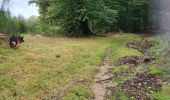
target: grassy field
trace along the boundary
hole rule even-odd
[[[126,45],[129,41],[141,39],[141,37],[137,35],[129,34],[125,34],[121,35],[117,34],[112,36],[106,37],[79,38],[75,38],[57,37],[54,38],[50,37],[44,37],[39,35],[33,36],[29,35],[25,35],[25,41],[18,50],[10,49],[8,44],[4,43],[0,44],[1,49],[0,50],[0,100],[37,100],[41,99],[50,100],[55,98],[59,98],[65,100],[81,100],[90,99],[92,96],[92,92],[89,88],[90,84],[94,83],[94,79],[93,77],[97,72],[102,62],[102,57],[109,56],[114,61],[124,56],[131,55],[139,55],[137,56],[143,55],[139,51],[127,47]],[[126,71],[127,66],[121,66],[121,67],[113,69],[113,73],[121,73],[122,71]],[[144,70],[138,67],[131,72],[137,72]],[[120,79],[115,81],[118,82],[124,80],[124,78]],[[112,50],[111,52],[107,52],[108,48]]]
[[[115,35],[110,37],[102,38],[92,37],[94,38],[69,38],[59,37],[53,38],[40,36],[40,35],[35,36],[25,35],[25,41],[18,50],[14,50],[9,48],[8,44],[1,44],[0,55],[0,99],[32,99],[52,98],[51,95],[66,95],[62,99],[77,98],[76,92],[82,91],[83,96],[79,98],[91,97],[92,96],[91,92],[88,88],[88,84],[94,83],[93,76],[96,72],[102,61],[102,57],[106,56],[110,56],[114,59],[117,59],[122,56],[140,54],[137,50],[130,49],[125,46],[128,41],[133,40],[140,37],[135,35]],[[107,48],[112,48],[113,52],[108,54],[106,51]]]

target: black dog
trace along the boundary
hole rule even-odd
[[[25,41],[24,40],[23,38],[25,37],[21,37],[20,35],[12,35],[9,40],[9,44],[11,48],[18,49],[21,43]]]

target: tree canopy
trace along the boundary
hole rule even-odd
[[[104,0],[47,0],[31,0],[30,3],[35,3],[39,6],[40,10],[39,9],[41,16],[41,20],[45,23],[52,25],[58,25],[66,32],[73,35],[77,34],[80,35],[88,35],[92,33],[97,29],[97,24],[101,24],[101,21],[104,25],[105,23],[105,27],[108,27],[114,23],[115,23],[116,19],[117,11],[113,9],[106,5]],[[100,25],[98,26],[99,28],[100,26]]]
[[[94,32],[96,33],[109,32],[113,31],[114,30],[120,30],[128,32],[132,32],[145,31],[149,28],[150,28],[151,21],[149,17],[150,11],[150,1],[148,0],[30,0],[30,3],[36,3],[40,10],[39,11],[41,15],[41,20],[45,23],[51,25],[57,25],[59,26],[66,32],[73,35],[78,34],[88,35]]]

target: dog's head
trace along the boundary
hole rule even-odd
[[[21,37],[20,35],[19,39],[20,43],[24,42],[24,37]]]

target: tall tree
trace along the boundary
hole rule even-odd
[[[35,3],[39,6],[40,10],[41,17],[46,21],[48,20],[48,23],[52,24],[59,25],[68,33],[72,35],[83,35],[87,36],[94,32],[92,27],[95,26],[92,24],[96,24],[95,25],[104,23],[107,23],[108,27],[109,27],[110,24],[114,23],[116,15],[116,11],[112,9],[111,9],[107,6],[105,4],[104,0],[31,0],[30,3]],[[103,22],[101,23],[100,23],[98,22]]]

